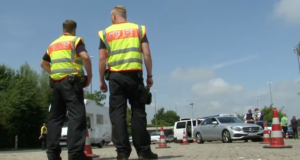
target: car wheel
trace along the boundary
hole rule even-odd
[[[223,143],[231,143],[232,141],[230,134],[228,130],[224,130],[222,133],[222,139]]]
[[[196,134],[197,142],[198,144],[203,143],[204,143],[203,138],[202,140],[202,136],[199,132]]]

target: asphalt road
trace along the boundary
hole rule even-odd
[[[285,140],[285,145],[291,145],[293,148],[278,149],[274,148],[270,149],[262,148],[266,144],[261,144],[258,142],[250,142],[246,143],[240,142],[227,143],[217,142],[206,142],[203,144],[194,144],[184,145],[172,143],[166,144],[172,148],[163,148],[155,149],[159,144],[152,145],[153,152],[158,153],[160,158],[158,159],[191,160],[296,160],[300,159],[300,140],[288,139],[290,140]],[[0,160],[26,160],[28,159],[33,160],[37,159],[42,160],[47,160],[46,156],[45,151],[37,150],[23,150],[21,151],[10,151],[0,152]],[[103,160],[116,159],[116,154],[114,146],[108,146],[103,148],[93,148],[93,153],[99,156],[99,158],[94,158],[94,160]],[[130,159],[137,159],[137,155],[133,149]],[[67,153],[65,149],[62,153],[63,160],[67,160]]]

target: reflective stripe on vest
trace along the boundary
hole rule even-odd
[[[51,64],[59,63],[64,62],[68,62],[72,63],[74,62],[74,58],[76,53],[75,48],[75,43],[78,38],[79,37],[75,37],[72,41],[71,58],[63,58],[52,60],[51,59]],[[84,70],[82,69],[78,69],[74,68],[72,69],[59,69],[51,70],[51,74],[58,73],[70,73],[75,72],[84,73]],[[82,60],[76,60],[76,64],[78,64],[83,65]]]
[[[141,47],[130,47],[122,49],[115,50],[111,50],[111,48],[109,44],[107,35],[106,30],[103,30],[102,32],[103,36],[103,40],[106,46],[106,47],[108,54],[109,57],[112,56],[119,54],[124,54],[130,52],[140,52],[140,54],[142,54]],[[130,58],[123,60],[119,60],[111,62],[108,62],[108,64],[109,68],[115,66],[132,62],[135,62],[140,63],[141,67],[134,69],[142,69],[142,59],[138,58]],[[143,33],[142,26],[140,25],[138,25],[139,34],[138,37],[140,43],[143,37]],[[125,35],[125,38],[127,33],[127,37],[128,37],[129,31],[126,33],[122,33]],[[113,32],[112,30],[111,32]]]

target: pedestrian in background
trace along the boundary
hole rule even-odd
[[[264,127],[263,115],[258,108],[255,108],[254,112],[255,110],[255,116],[254,117],[257,125],[260,125],[263,129]]]
[[[291,120],[291,124],[293,132],[293,135],[294,139],[298,139],[298,122],[295,116],[293,116],[293,118]]]
[[[288,128],[288,120],[285,113],[284,115],[283,113],[283,117],[281,119],[281,124],[284,136],[283,134],[283,137],[286,137],[286,135]]]
[[[43,150],[47,147],[46,144],[47,134],[47,130],[46,123],[43,123],[43,126],[41,127],[41,131],[39,139],[43,140],[42,141],[42,150]]]

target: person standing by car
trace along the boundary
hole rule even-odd
[[[257,107],[255,110],[255,115],[257,116],[254,117],[257,125],[259,125],[263,128],[264,128],[263,119],[263,115],[259,110]]]
[[[248,111],[248,113],[246,113],[244,117],[244,121],[247,123],[254,123],[254,116],[250,108]]]
[[[283,117],[281,119],[281,124],[284,136],[283,134],[283,137],[286,137],[286,135],[288,127],[288,121],[286,115],[287,114],[283,114]]]
[[[293,137],[294,139],[298,139],[298,123],[296,118],[295,117],[294,115],[293,118],[291,120],[291,124],[293,132]]]

